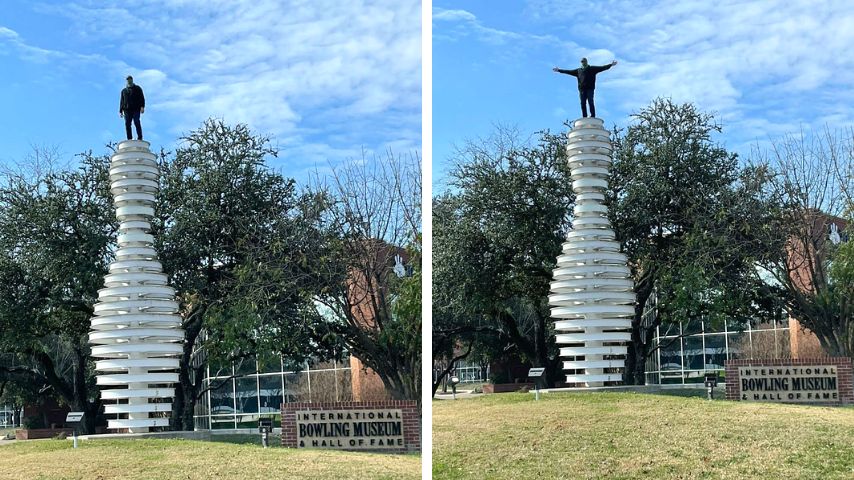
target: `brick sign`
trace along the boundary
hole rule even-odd
[[[403,417],[401,409],[372,409],[368,410],[300,410],[295,413],[296,420],[297,446],[301,448],[310,447],[314,448],[361,449],[404,449],[403,426]]]
[[[852,364],[849,358],[828,357],[816,359],[741,360],[726,361],[726,394],[728,399],[746,401],[819,404],[836,405],[854,403],[854,387],[852,387]]]
[[[294,448],[312,448],[350,450],[365,450],[395,452],[417,451],[420,447],[419,425],[416,401],[384,401],[378,402],[291,403],[282,404],[282,440],[283,446]]]

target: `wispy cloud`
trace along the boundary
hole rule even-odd
[[[698,1],[663,2],[530,0],[526,12],[528,17],[538,24],[564,23],[585,30],[588,48],[604,46],[623,62],[609,74],[610,87],[620,92],[624,108],[632,110],[656,96],[669,96],[678,101],[692,101],[707,109],[716,111],[730,128],[743,129],[743,136],[763,137],[797,129],[800,122],[823,122],[829,118],[846,125],[854,121],[849,107],[854,99],[850,86],[854,80],[854,57],[847,53],[854,41],[854,10],[848,2],[779,1],[747,2],[730,0],[718,2]],[[824,95],[834,95],[838,101],[825,101]]]
[[[420,149],[421,83],[420,2],[380,0],[368,2],[249,0],[154,0],[129,4],[90,0],[82,0],[61,5],[41,4],[36,7],[42,14],[65,18],[71,24],[66,33],[80,49],[88,47],[95,55],[59,49],[49,50],[32,46],[8,28],[0,29],[0,44],[13,44],[19,55],[41,62],[57,56],[71,63],[85,61],[98,64],[112,88],[118,88],[128,72],[145,88],[150,112],[162,112],[170,116],[169,131],[173,134],[185,133],[210,115],[231,122],[247,122],[254,130],[274,135],[279,144],[288,148],[283,154],[284,160],[302,154],[301,160],[325,161],[327,156],[358,154],[362,148],[380,151],[392,143],[405,150]]]
[[[446,9],[434,7],[432,16],[433,24],[442,24],[433,33],[435,39],[437,35],[440,39],[451,40],[460,40],[466,37],[473,37],[477,40],[496,45],[505,46],[525,41],[559,44],[564,43],[558,37],[551,35],[544,35],[500,29],[487,26],[472,13],[461,9]]]
[[[714,112],[725,128],[727,146],[742,153],[749,152],[750,144],[806,127],[820,128],[829,121],[833,129],[854,125],[854,89],[854,57],[848,53],[854,41],[854,9],[847,1],[817,2],[809,0],[750,2],[727,0],[711,2],[704,0],[664,1],[528,0],[521,13],[508,5],[497,6],[485,16],[482,9],[433,8],[434,41],[477,47],[477,62],[499,63],[511,60],[520,73],[505,69],[500,73],[512,76],[503,85],[520,85],[526,70],[542,71],[547,61],[573,67],[583,55],[593,64],[603,64],[617,58],[619,65],[609,71],[600,88],[604,99],[599,109],[614,114],[613,121],[619,123],[660,95],[678,102],[693,102],[706,111]],[[550,90],[552,84],[527,75],[523,84]],[[564,94],[560,101],[576,101],[571,91]],[[562,109],[553,111],[553,115],[562,115]]]
[[[8,47],[0,50],[0,54],[14,54],[27,61],[35,63],[45,64],[50,63],[60,67],[65,63],[71,62],[80,63],[93,63],[104,62],[105,60],[102,56],[95,54],[84,54],[48,49],[35,46],[27,42],[18,32],[6,27],[0,26],[0,44]]]

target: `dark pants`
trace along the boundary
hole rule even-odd
[[[583,90],[579,90],[581,106],[583,117],[587,117],[587,103],[589,103],[590,111],[590,116],[595,117],[594,93],[594,89],[587,89]]]
[[[126,131],[126,135],[128,140],[132,139],[131,125],[131,121],[133,121],[135,127],[138,140],[142,140],[142,132],[140,118],[140,110],[133,111],[125,111],[124,116]]]

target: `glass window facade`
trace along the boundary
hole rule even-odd
[[[729,359],[754,358],[786,358],[791,356],[788,323],[769,322],[756,324],[749,322],[745,325],[725,321],[718,329],[707,322],[699,321],[689,327],[683,324],[673,324],[657,327],[650,348],[652,354],[648,357],[646,367],[646,384],[672,384],[703,383],[705,373],[716,372],[723,379],[725,362]]]
[[[342,363],[333,361],[306,363],[299,371],[285,370],[282,358],[275,355],[265,355],[258,358],[243,359],[231,365],[205,366],[205,377],[201,379],[205,392],[196,405],[194,417],[196,430],[214,429],[256,428],[260,417],[272,418],[276,426],[281,420],[281,403],[297,401],[316,402],[352,401],[352,394],[349,362]]]
[[[23,410],[22,408],[10,405],[0,405],[0,428],[7,428],[20,427],[23,417]]]
[[[490,367],[488,364],[482,364],[478,362],[467,361],[465,358],[457,361],[451,374],[457,376],[461,384],[470,383],[482,383],[489,381]],[[432,371],[432,377],[434,382],[438,379],[439,375],[444,371],[445,365],[441,362],[434,364]]]

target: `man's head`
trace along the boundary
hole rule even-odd
[[[126,78],[127,84],[128,86],[132,86],[134,82],[133,81],[133,77],[129,75]]]
[[[582,57],[581,62],[582,67],[587,67],[588,65],[588,63],[587,58],[583,58]]]

